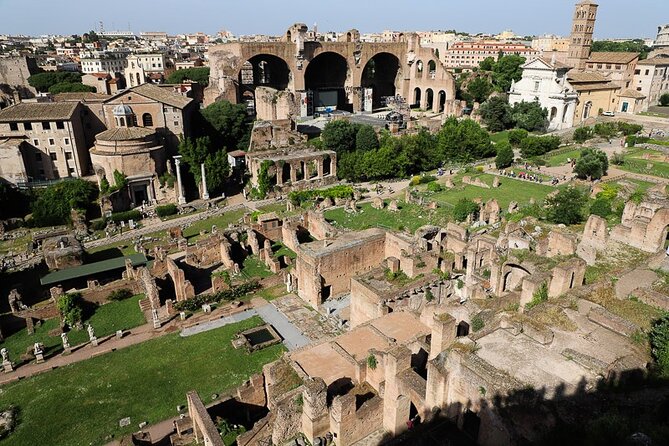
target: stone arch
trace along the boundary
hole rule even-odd
[[[429,79],[435,79],[436,77],[437,65],[435,61],[431,59],[428,63],[428,69],[426,74]]]
[[[413,102],[414,106],[419,107],[420,107],[421,99],[421,95],[422,93],[420,88],[418,87],[417,86],[414,90],[414,98]]]
[[[550,111],[550,113],[549,122],[550,122],[554,121],[557,116],[558,111],[557,107],[552,107]]]
[[[393,54],[386,52],[381,52],[376,54],[367,61],[362,72],[361,87],[366,88],[372,88],[373,92],[373,107],[376,108],[383,106],[383,97],[395,96],[401,71],[401,66],[399,58]]]
[[[305,89],[314,93],[314,104],[317,110],[321,110],[331,108],[343,109],[351,111],[346,92],[346,88],[347,84],[350,80],[350,68],[345,57],[338,53],[329,51],[326,51],[319,54],[312,59],[306,67],[304,74],[305,85]]]
[[[426,90],[425,99],[425,109],[428,110],[432,110],[434,105],[434,94],[433,89],[429,88]]]
[[[443,113],[445,109],[446,98],[446,94],[444,90],[440,90],[438,94],[438,109],[439,113]]]
[[[153,118],[151,114],[149,113],[144,113],[142,116],[142,123],[143,127],[153,127]]]
[[[583,118],[581,119],[585,120],[589,117],[592,109],[593,104],[592,101],[587,101],[584,107],[583,116]]]
[[[422,75],[424,71],[424,65],[422,60],[418,60],[415,64],[415,77],[417,78],[422,77]]]
[[[503,267],[502,273],[502,284],[501,288],[502,292],[507,291],[512,291],[521,285],[524,278],[531,275],[530,271],[523,267],[517,264],[508,264]]]

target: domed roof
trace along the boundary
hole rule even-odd
[[[113,115],[116,116],[126,116],[134,114],[131,108],[131,107],[124,104],[120,104],[120,105],[115,106],[112,111]]]

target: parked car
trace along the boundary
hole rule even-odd
[[[616,114],[612,111],[606,111],[602,113],[603,116],[612,117],[616,116],[614,115]]]

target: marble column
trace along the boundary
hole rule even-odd
[[[295,164],[291,163],[290,166],[290,177],[291,183],[295,183],[297,180],[297,172]]]
[[[276,174],[276,182],[277,186],[282,186],[283,184],[283,166],[280,162],[276,162],[275,164]]]
[[[180,169],[180,162],[181,156],[174,156],[176,170],[177,178],[177,186],[178,200],[178,204],[185,204],[186,200],[184,194],[182,181]]]
[[[202,189],[202,198],[205,200],[209,200],[210,197],[207,189],[206,176],[205,169],[205,165],[203,162],[201,165]]]
[[[323,158],[319,158],[321,159],[316,160],[317,166],[317,179],[322,179],[324,175],[324,165],[323,167],[324,162]]]

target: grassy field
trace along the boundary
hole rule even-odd
[[[506,209],[511,201],[515,201],[522,205],[528,203],[532,197],[536,202],[540,202],[551,192],[556,189],[554,187],[547,185],[511,179],[512,178],[500,177],[500,187],[487,189],[475,186],[467,185],[463,185],[461,178],[457,178],[454,182],[455,188],[436,193],[429,198],[444,204],[455,205],[461,198],[470,198],[468,199],[480,198],[486,201],[492,198],[496,199],[502,209]],[[494,176],[487,174],[471,174],[472,178],[478,178],[488,185],[492,185]]]
[[[492,141],[496,144],[498,144],[503,141],[508,142],[509,140],[508,136],[509,132],[510,131],[501,131],[503,132],[494,133],[490,135]]]
[[[125,300],[112,302],[95,308],[94,313],[83,321],[92,325],[95,330],[96,336],[101,337],[115,333],[119,329],[127,330],[146,323],[144,316],[140,310],[138,303],[144,295],[138,295]],[[11,360],[18,364],[20,360],[20,355],[26,353],[27,348],[33,346],[35,342],[44,343],[47,356],[62,351],[61,335],[49,336],[49,332],[60,327],[58,319],[51,319],[46,321],[40,326],[35,328],[35,333],[30,336],[25,328],[9,336],[0,344],[0,348],[8,348]],[[81,344],[89,340],[86,330],[73,330],[68,333],[69,342],[73,346]]]
[[[669,177],[669,163],[653,159],[643,159],[644,154],[663,158],[663,154],[659,152],[650,150],[640,150],[631,150],[625,154],[625,164],[616,167],[620,169],[632,172],[661,177],[665,178]]]
[[[562,166],[566,164],[568,159],[579,159],[580,155],[582,149],[579,148],[552,156],[546,158],[547,166],[552,167]]]
[[[256,256],[249,256],[244,259],[243,265],[241,270],[241,274],[245,277],[249,279],[254,278],[260,278],[260,279],[268,277],[272,275],[272,273],[260,259]]]
[[[423,207],[413,204],[408,204],[404,202],[399,202],[400,212],[391,212],[387,208],[381,209],[375,209],[369,203],[359,206],[358,212],[354,214],[345,212],[344,208],[339,208],[327,211],[324,214],[327,220],[332,222],[338,226],[356,230],[366,229],[373,227],[380,227],[388,229],[401,230],[407,229],[412,233],[416,231],[419,227],[430,224],[445,226],[448,221],[448,209],[442,207],[433,211],[426,211]]]
[[[176,406],[185,404],[186,391],[197,390],[205,403],[210,400],[211,394],[222,394],[240,384],[253,374],[260,372],[263,365],[278,358],[285,349],[279,344],[250,354],[242,350],[234,350],[230,340],[240,331],[262,324],[262,320],[256,317],[248,320],[184,339],[175,333],[134,346],[71,365],[2,387],[0,395],[0,408],[15,404],[20,410],[20,421],[15,431],[2,442],[3,446],[23,446],[46,445],[74,446],[102,445],[120,436],[137,430],[137,425],[143,421],[154,423],[177,415]],[[131,426],[119,428],[119,419],[130,416]]]
[[[216,225],[218,229],[223,229],[227,228],[229,224],[237,223],[245,214],[245,210],[237,210],[235,211],[230,211],[218,216],[196,222],[191,225],[187,228],[183,230],[183,236],[191,242],[199,238],[200,231],[206,230],[210,233],[212,225]]]

